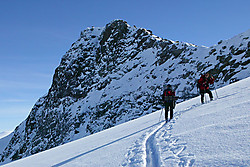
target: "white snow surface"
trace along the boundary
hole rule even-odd
[[[250,166],[250,105],[250,77],[219,89],[213,92],[215,100],[210,102],[208,96],[206,98],[208,102],[202,105],[200,103],[200,96],[178,104],[175,109],[174,117],[171,121],[167,123],[163,120],[164,114],[160,117],[162,110],[153,113],[100,132],[51,149],[5,165],[3,166],[25,167],[23,166],[42,167],[50,166],[57,167],[65,166],[69,167],[86,166],[96,167],[105,166],[113,167],[122,166],[210,166]]]
[[[0,139],[1,139],[7,136],[12,132],[10,131],[3,131],[5,132],[0,132]]]
[[[0,152],[2,152],[5,148],[8,143],[13,135],[14,134],[10,131],[3,131],[5,132],[0,132]]]

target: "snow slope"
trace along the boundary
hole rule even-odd
[[[13,135],[13,133],[9,131],[5,131],[7,132],[1,132],[0,135],[0,152],[2,152],[5,148],[5,147],[8,143],[12,137]]]
[[[1,139],[7,136],[12,132],[10,131],[3,131],[5,132],[0,132],[0,139]]]
[[[5,165],[3,166],[13,166],[17,167],[30,166],[51,166],[55,167],[64,166],[135,166],[170,166],[250,166],[250,128],[249,124],[250,120],[250,86],[249,88],[250,77],[219,89],[217,91],[219,97],[214,100],[203,105],[200,104],[200,96],[181,103],[176,106],[174,117],[169,123],[165,124],[165,121],[159,121],[161,110],[134,120],[119,125],[114,127],[69,143],[54,148]],[[216,98],[216,92],[213,93]]]

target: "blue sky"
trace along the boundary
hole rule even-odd
[[[24,0],[13,0],[3,1],[0,1],[0,132],[13,130],[18,124],[26,118],[37,99],[47,93],[50,86],[55,68],[58,66],[62,57],[70,47],[72,43],[77,40],[81,31],[92,26],[99,27],[103,27],[108,23],[115,19],[122,19],[127,21],[129,25],[134,25],[151,30],[154,34],[163,38],[188,42],[198,45],[212,46],[221,40],[228,39],[250,28],[250,12],[249,8],[250,4],[250,0],[156,0],[152,1],[146,0],[128,0],[124,1],[116,0]]]

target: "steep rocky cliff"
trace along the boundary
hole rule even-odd
[[[56,68],[51,87],[46,95],[40,98],[35,104],[26,120],[21,123],[15,130],[12,138],[0,156],[1,162],[7,162],[25,157],[39,152],[100,131],[155,111],[161,109],[161,96],[163,84],[168,83],[173,85],[178,96],[185,100],[198,95],[196,87],[196,79],[199,79],[200,74],[208,71],[213,74],[216,79],[215,85],[217,88],[250,76],[249,64],[250,62],[250,30],[236,36],[228,40],[222,41],[211,47],[203,47],[183,42],[178,42],[165,39],[153,35],[151,31],[141,28],[132,27],[122,20],[116,20],[101,28],[92,27],[81,32],[80,37],[63,57],[59,66]]]

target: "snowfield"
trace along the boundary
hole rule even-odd
[[[240,81],[224,87],[217,90],[218,99],[214,90],[213,92],[215,100],[202,105],[200,103],[200,96],[178,104],[174,111],[174,118],[166,124],[162,113],[160,122],[159,120],[162,110],[153,113],[117,126],[83,138],[28,157],[5,165],[3,166],[24,167],[45,167],[49,166],[58,167],[64,166],[71,167],[81,166],[82,167],[98,167],[103,166],[107,167],[128,166],[207,166],[250,166],[250,105],[250,77]]]
[[[8,131],[5,131],[7,132],[0,132],[0,139],[1,139],[7,136],[12,132]]]
[[[9,131],[5,132],[1,132],[0,135],[0,152],[2,152],[5,148],[7,144],[10,140],[13,135],[13,133]]]

